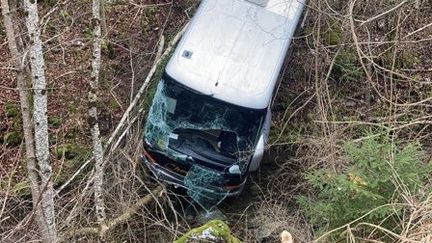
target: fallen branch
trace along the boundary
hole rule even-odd
[[[392,8],[377,15],[369,19],[362,21],[360,25],[361,26],[373,21],[382,17],[392,12],[401,7],[409,1],[407,0],[405,0],[400,3]]]
[[[129,119],[130,113],[133,109],[138,103],[156,71],[162,63],[162,59],[163,60],[168,57],[171,52],[176,44],[179,40],[187,28],[188,24],[186,24],[176,35],[170,43],[165,51],[161,56],[159,52],[160,48],[159,48],[156,60],[152,68],[146,78],[143,84],[133,100],[130,104],[116,128],[109,138],[105,145],[104,153],[105,153],[119,133]],[[91,157],[83,164],[81,166],[65,183],[56,190],[56,196],[73,181],[78,175],[82,173],[87,166],[95,159]],[[115,143],[116,146],[110,148],[110,152],[118,147],[119,141]],[[164,41],[160,41],[161,45],[165,42]],[[125,136],[120,136],[119,140],[120,139]]]
[[[76,237],[87,235],[98,235],[104,238],[108,232],[112,230],[116,227],[130,219],[134,214],[144,206],[148,204],[153,201],[156,197],[155,195],[160,195],[164,190],[162,186],[158,186],[147,195],[136,202],[132,206],[125,210],[122,214],[106,223],[106,227],[102,228],[96,227],[88,227],[66,233],[61,240],[64,242],[71,238]]]
[[[149,73],[137,94],[136,95],[134,99],[130,104],[116,128],[108,140],[106,148],[111,144],[114,139],[126,123],[130,115],[130,113],[137,104],[138,102],[141,98],[144,93],[157,69],[164,59],[169,55],[180,38],[185,31],[188,25],[189,24],[186,24],[181,31],[180,30],[177,34],[169,44],[166,50],[165,51],[155,63]]]

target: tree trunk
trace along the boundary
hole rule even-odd
[[[42,212],[44,216],[45,226],[42,234],[46,242],[57,242],[58,240],[55,217],[54,200],[54,194],[52,179],[52,168],[49,161],[48,121],[47,116],[47,96],[46,83],[44,69],[45,67],[43,54],[42,43],[40,35],[40,26],[37,5],[37,1],[31,0],[24,0],[24,4],[26,20],[26,25],[29,35],[30,44],[29,48],[31,76],[33,87],[33,95],[34,99],[33,110],[36,157],[39,171],[40,183],[40,204]]]
[[[93,19],[92,17],[93,37],[93,52],[89,97],[89,123],[91,130],[93,146],[93,155],[95,159],[94,189],[95,203],[97,220],[102,232],[105,230],[106,226],[105,222],[106,220],[105,205],[103,195],[104,167],[104,163],[103,148],[100,137],[100,132],[98,123],[97,108],[97,97],[101,63],[101,0],[93,0],[92,7]]]
[[[23,63],[21,61],[22,55],[17,45],[15,30],[8,2],[8,0],[1,0],[2,13],[4,21],[9,49],[12,60],[12,64],[16,70],[17,86],[19,93],[20,103],[23,125],[23,130],[26,149],[26,156],[28,175],[31,183],[32,197],[34,204],[38,203],[40,193],[38,177],[36,167],[36,163],[34,147],[34,138],[32,133],[30,107],[28,87],[26,85]]]

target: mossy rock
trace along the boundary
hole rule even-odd
[[[69,144],[65,144],[58,146],[58,147],[56,151],[57,158],[60,159],[64,157],[67,160],[73,160],[73,159],[87,156],[89,152],[88,149],[82,147],[76,144],[71,144],[67,143]]]
[[[227,224],[220,220],[213,220],[199,227],[193,229],[188,232],[180,238],[173,243],[177,243],[198,242],[216,242],[237,243],[241,243],[241,241],[231,234],[231,230]]]
[[[11,146],[16,146],[20,145],[23,139],[23,137],[21,133],[16,131],[11,131],[13,132],[6,133],[3,139],[4,144]]]
[[[14,118],[19,116],[20,115],[20,111],[18,106],[16,104],[9,102],[8,101],[5,105],[5,112],[7,117],[14,117]]]

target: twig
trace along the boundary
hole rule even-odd
[[[391,204],[386,204],[375,208],[357,219],[354,220],[346,224],[336,228],[332,230],[327,232],[316,239],[312,242],[320,242],[328,236],[338,231],[356,223],[363,219],[372,213],[383,208],[391,206],[401,206],[399,207],[409,206],[408,204],[404,203],[395,203]]]
[[[428,24],[408,34],[404,37],[401,39],[404,39],[417,33],[427,28],[432,26],[432,22]]]
[[[361,22],[360,26],[364,25],[365,24],[375,20],[384,16],[390,13],[404,5],[404,4],[408,2],[408,0],[405,0],[403,1],[394,7],[375,16],[367,20]],[[352,14],[352,10],[350,13]]]
[[[156,196],[154,195],[160,195],[163,191],[163,186],[158,186],[150,193],[136,202],[131,207],[127,209],[119,216],[107,222],[107,227],[101,231],[98,227],[91,227],[83,228],[78,230],[67,232],[63,237],[63,241],[67,241],[69,238],[86,235],[91,234],[98,234],[104,236],[111,230],[130,219],[132,215],[133,215],[144,206],[148,204],[153,201]]]
[[[174,38],[161,57],[155,63],[155,64],[150,71],[139,91],[136,94],[134,99],[130,104],[116,128],[110,137],[107,142],[107,145],[111,144],[122,128],[125,124],[132,110],[137,104],[144,92],[160,64],[162,60],[168,56],[177,42],[185,31],[188,25],[187,23],[183,28]]]
[[[125,124],[129,115],[132,110],[136,105],[140,99],[154,74],[157,69],[161,63],[161,61],[170,54],[174,46],[180,38],[187,28],[188,24],[186,24],[183,28],[174,38],[170,43],[168,47],[160,58],[155,63],[153,67],[150,71],[145,81],[136,95],[133,101],[125,112],[121,120],[112,134],[105,145],[105,153],[107,148],[111,145],[114,139],[123,127]],[[56,196],[75,179],[93,160],[93,157],[92,157],[86,161],[65,183],[56,190]]]

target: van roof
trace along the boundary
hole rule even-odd
[[[264,109],[270,104],[281,67],[297,25],[303,8],[304,0],[269,0],[264,7],[246,0],[203,0],[186,32],[175,51],[166,68],[167,74],[184,85],[202,93],[233,104],[254,109]]]

